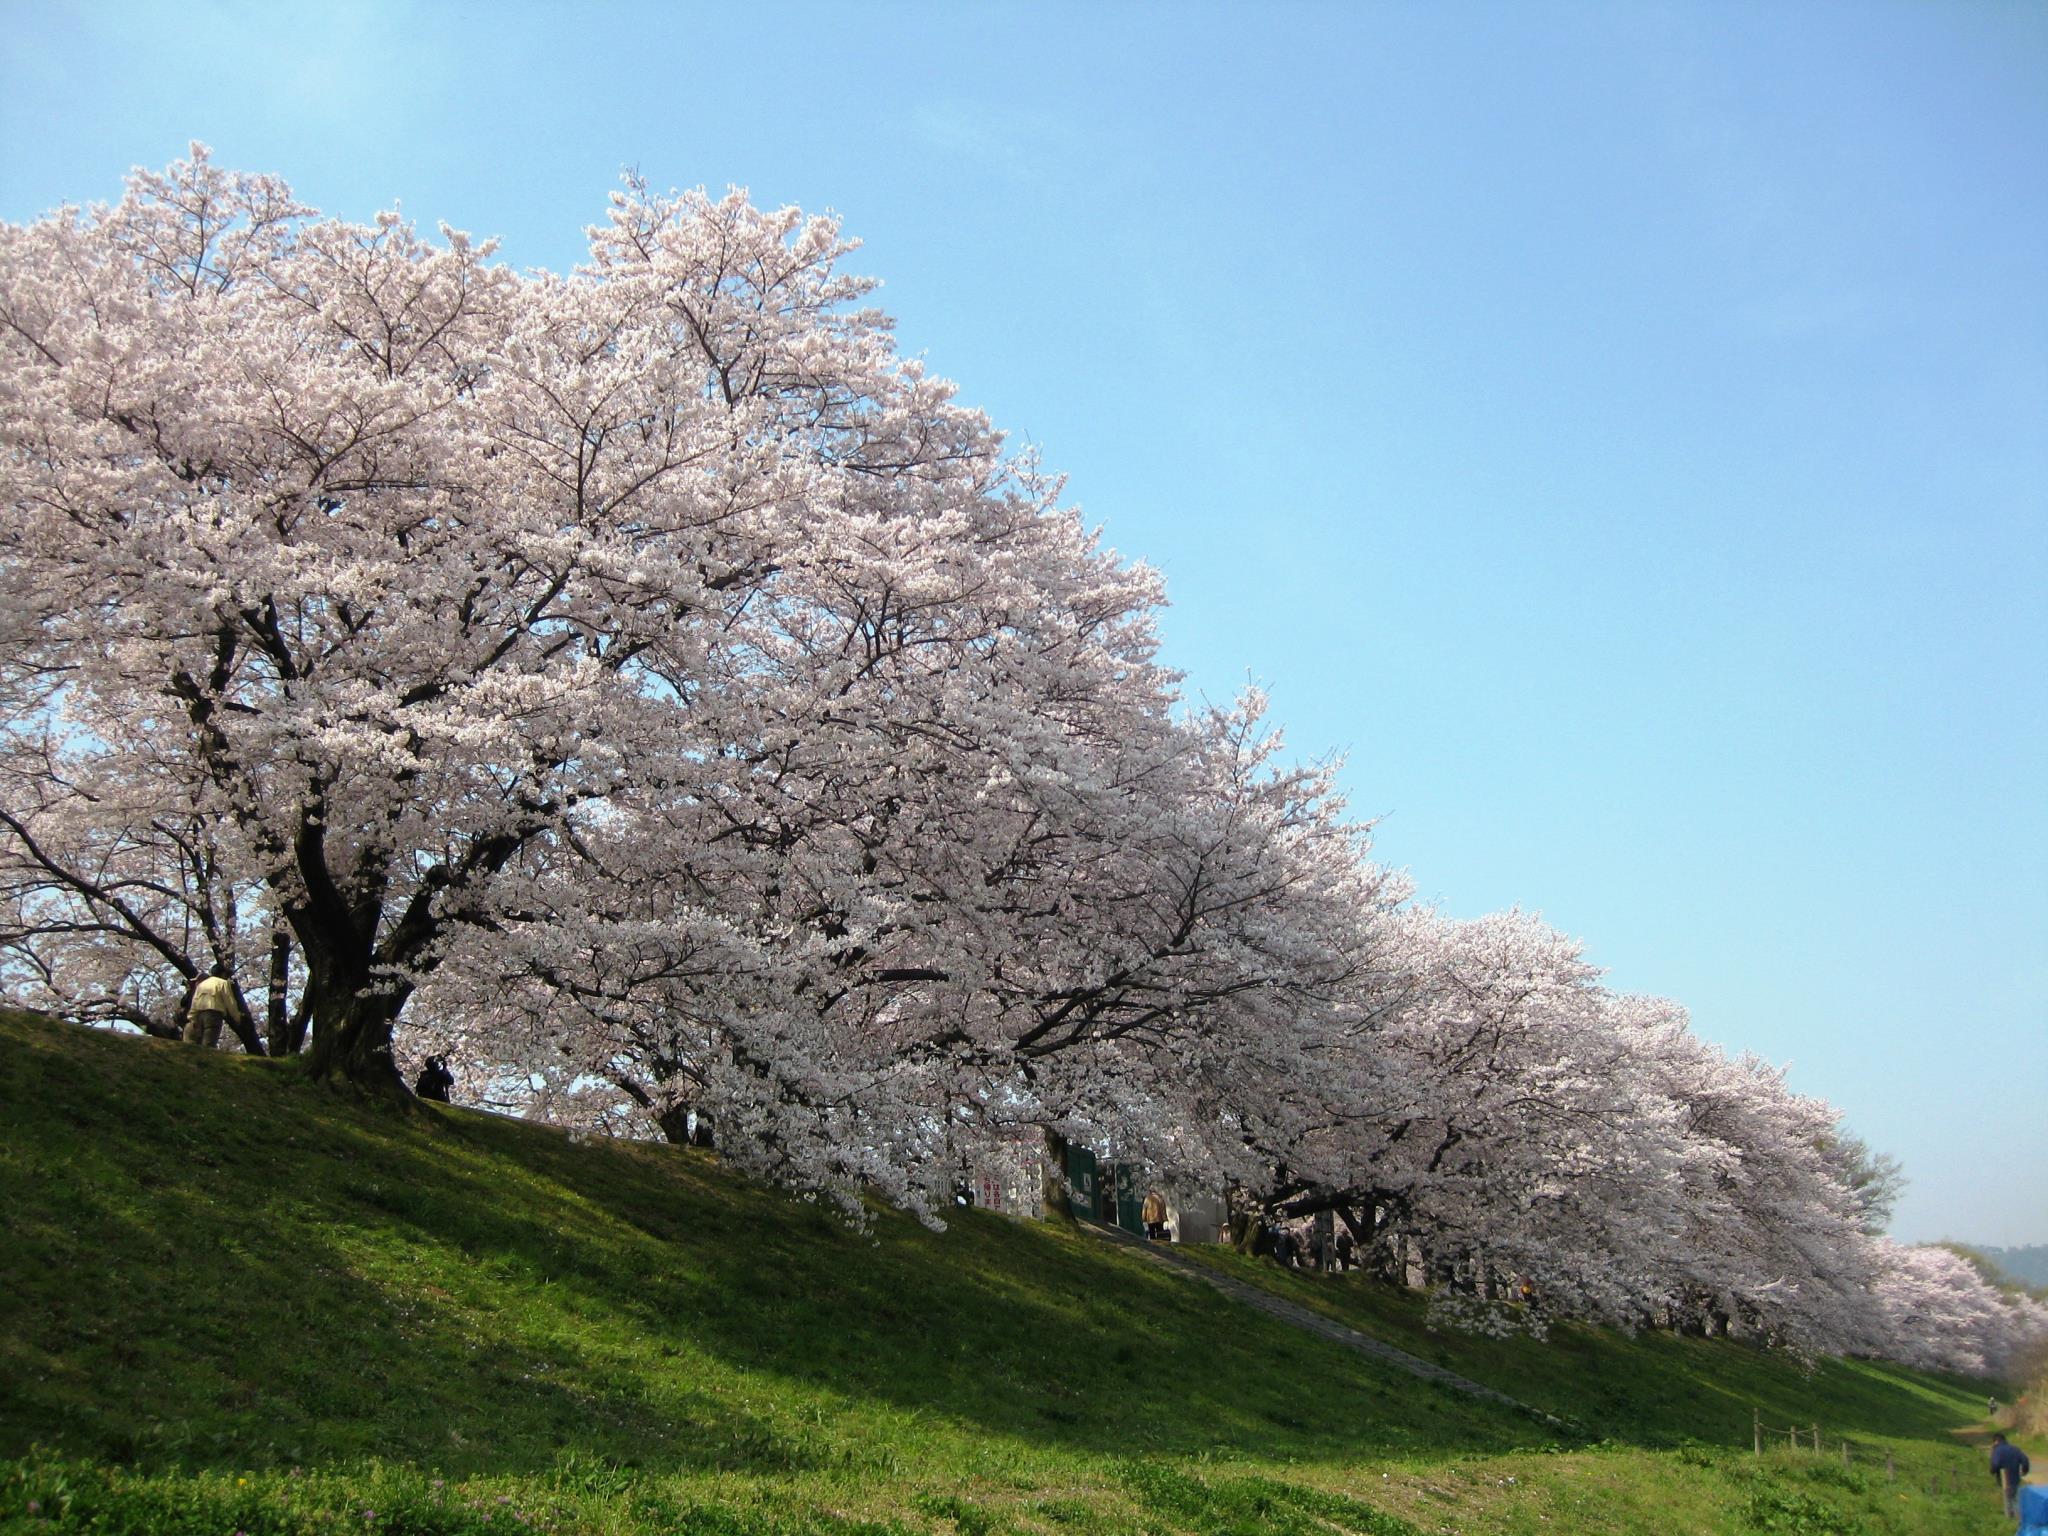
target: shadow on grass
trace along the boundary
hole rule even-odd
[[[1502,1339],[1428,1330],[1425,1297],[1357,1275],[1322,1277],[1291,1272],[1226,1251],[1202,1251],[1204,1262],[1318,1309],[1408,1351],[1584,1425],[1598,1437],[1654,1448],[1696,1442],[1750,1450],[1756,1417],[1779,1431],[1819,1423],[1827,1436],[1940,1440],[1960,1421],[1980,1411],[1987,1386],[1980,1381],[1859,1360],[1805,1359],[1734,1340],[1694,1338],[1647,1332],[1632,1336],[1576,1325],[1557,1326],[1541,1341],[1524,1336]]]
[[[640,1144],[577,1145],[542,1128],[459,1110],[370,1105],[308,1085],[291,1067],[10,1017],[0,1022],[0,1454],[21,1455],[32,1442],[125,1463],[185,1466],[338,1465],[376,1456],[468,1473],[541,1471],[577,1457],[667,1472],[865,1473],[994,1453],[1232,1454],[1310,1460],[1494,1450],[1545,1442],[1531,1424],[1365,1362],[1072,1232],[967,1211],[945,1235],[886,1212],[862,1235],[816,1207],[737,1179],[705,1154]]]

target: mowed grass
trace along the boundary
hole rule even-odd
[[[1219,1247],[1183,1250],[1220,1271],[1249,1281],[1572,1422],[1593,1437],[1649,1447],[1714,1446],[1751,1451],[1757,1419],[1775,1431],[1775,1444],[1796,1424],[1805,1443],[1816,1425],[1838,1461],[1840,1441],[1849,1440],[1852,1454],[1877,1458],[1916,1443],[1942,1440],[1957,1423],[1957,1414],[1982,1417],[1988,1395],[2005,1390],[1972,1378],[1913,1372],[1864,1360],[1807,1359],[1718,1340],[1647,1331],[1631,1336],[1579,1325],[1555,1326],[1542,1341],[1523,1334],[1499,1338],[1428,1328],[1426,1294],[1379,1283],[1357,1272],[1327,1277],[1286,1269]]]
[[[380,1106],[309,1084],[294,1067],[0,1013],[0,1459],[0,1529],[251,1532],[1048,1532],[1851,1531],[1957,1534],[2001,1529],[1978,1456],[1949,1433],[1982,1412],[1985,1387],[1859,1364],[1815,1370],[1737,1345],[1569,1331],[1548,1346],[1427,1335],[1416,1298],[1363,1283],[1295,1278],[1226,1253],[1210,1257],[1585,1426],[1582,1438],[1368,1363],[1072,1228],[962,1211],[944,1234],[880,1209],[857,1231],[832,1212],[737,1177],[702,1151],[597,1141],[456,1108]],[[1864,1462],[1748,1448],[1750,1400],[1776,1422],[1814,1422],[1871,1448]]]

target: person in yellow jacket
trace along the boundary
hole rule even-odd
[[[1144,1198],[1141,1210],[1141,1217],[1147,1238],[1154,1241],[1164,1241],[1167,1237],[1167,1205],[1162,1193],[1152,1189]]]
[[[193,991],[183,1032],[183,1042],[210,1048],[217,1046],[222,1029],[231,1018],[238,1019],[241,1011],[223,965],[215,964],[207,977],[199,981]]]

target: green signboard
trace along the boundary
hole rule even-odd
[[[1094,1153],[1087,1148],[1068,1143],[1066,1176],[1072,1188],[1073,1209],[1076,1215],[1089,1219],[1103,1219],[1098,1163]]]
[[[1143,1188],[1138,1182],[1136,1170],[1130,1164],[1115,1164],[1114,1169],[1114,1220],[1116,1225],[1134,1233],[1142,1234],[1144,1230],[1142,1218]]]
[[[1066,1176],[1072,1190],[1073,1211],[1079,1217],[1111,1223],[1140,1235],[1144,1230],[1142,1215],[1144,1187],[1139,1180],[1139,1170],[1129,1163],[1102,1164],[1090,1149],[1069,1143],[1066,1154]]]

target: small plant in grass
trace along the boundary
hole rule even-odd
[[[1760,1485],[1753,1488],[1743,1509],[1743,1517],[1749,1530],[1777,1536],[1860,1536],[1861,1527],[1849,1514],[1811,1494],[1771,1485]]]

